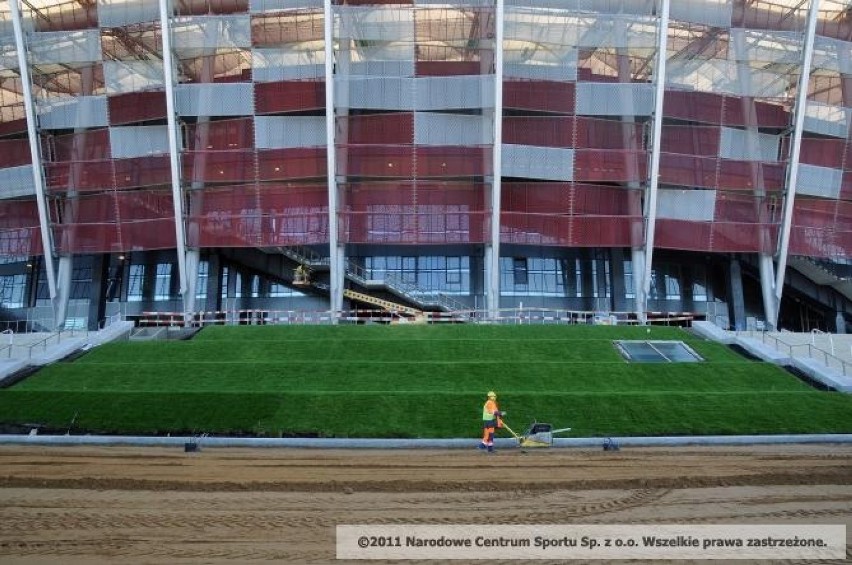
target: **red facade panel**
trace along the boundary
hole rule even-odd
[[[824,258],[845,258],[852,257],[852,202],[797,197],[794,208],[791,230],[789,254]]]
[[[661,153],[659,179],[661,183],[678,186],[740,190],[752,190],[760,186],[762,181],[763,189],[772,192],[781,191],[784,185],[785,171],[784,164],[746,161],[736,161],[714,157],[702,157],[665,153]]]
[[[27,124],[25,119],[16,119],[18,120],[4,121],[0,121],[0,136],[12,135],[27,132]]]
[[[327,177],[327,153],[326,148],[313,147],[315,148],[298,148],[261,150],[257,151],[258,170],[257,174],[259,180],[277,180],[319,178]]]
[[[107,97],[109,120],[110,125],[119,125],[166,119],[167,111],[165,92],[161,91],[145,91],[114,95]]]
[[[26,165],[32,163],[29,142],[28,138],[17,138],[19,139],[0,140],[0,168],[12,167]]]
[[[636,123],[571,116],[559,117],[538,117],[524,116],[518,117],[512,116],[503,118],[503,143],[526,145],[568,148],[635,149],[644,147],[643,126]]]
[[[641,243],[641,237],[637,242],[636,235],[642,233],[642,219],[619,216],[569,216],[553,214],[523,214],[504,211],[501,215],[500,239],[502,243],[551,246],[596,247],[628,247]]]
[[[324,243],[329,242],[328,219],[328,197],[325,185],[290,186],[277,184],[225,187],[191,192],[190,214],[187,225],[187,240],[189,245],[197,247],[238,247],[273,246]]]
[[[834,168],[841,168],[852,169],[852,148],[846,140],[825,138],[813,138],[803,137],[801,143],[800,162],[804,164]],[[785,152],[790,138],[785,138]]]
[[[44,172],[48,191],[54,193],[74,191],[87,192],[99,191],[111,189],[115,184],[114,179],[113,160],[112,160],[44,163]]]
[[[572,83],[545,81],[505,81],[503,85],[503,100],[505,109],[517,109],[554,112],[569,114],[575,114],[575,97],[576,85]]]
[[[440,177],[479,176],[491,174],[492,169],[490,148],[476,147],[396,146],[349,146],[338,149],[338,174],[342,175],[376,177]]]
[[[754,102],[748,98],[729,96],[706,92],[695,92],[675,90],[667,90],[664,95],[663,112],[665,117],[726,126],[746,126],[751,125],[772,128],[784,128],[790,124],[790,114],[784,106],[755,101],[753,112],[749,106]]]
[[[337,117],[338,131],[343,133],[343,139],[348,139],[349,144],[357,145],[362,144],[401,145],[413,143],[414,135],[414,114],[409,112],[383,114]]]
[[[700,222],[670,219],[658,219],[656,223],[655,245],[660,248],[695,251],[722,252],[760,252],[771,253],[773,249],[761,249],[761,245],[769,245],[777,239],[778,226],[732,222]]]
[[[643,182],[647,180],[647,152],[643,151],[608,150],[598,149],[596,150],[579,150],[575,151],[574,177],[576,181],[587,182]]]
[[[186,149],[192,151],[231,151],[243,149],[250,149],[254,147],[254,118],[241,118],[239,119],[201,122],[185,125],[185,136],[187,143]]]
[[[55,203],[54,208],[62,209],[63,223],[53,225],[54,241],[57,251],[61,253],[94,253],[127,251],[139,249],[166,249],[175,247],[176,243],[172,198],[169,192],[114,192],[80,197]]]
[[[256,114],[270,114],[288,112],[294,112],[325,109],[325,83],[317,81],[280,81],[276,82],[255,83],[254,87],[255,99]]]
[[[43,254],[38,209],[36,200],[0,200],[0,257],[24,257]]]
[[[140,187],[149,187],[167,185],[171,185],[171,164],[169,155],[156,156],[121,159],[114,160],[115,174],[115,188],[120,189],[126,189]]]
[[[489,74],[490,70],[483,65],[481,61],[416,61],[415,66],[415,70],[416,76],[452,76]]]
[[[43,140],[44,153],[47,159],[54,162],[71,161],[83,161],[107,159],[111,157],[110,137],[108,128],[92,129],[74,133],[49,137]]]
[[[339,237],[342,242],[362,244],[457,244],[484,243],[488,237],[488,216],[487,212],[457,209],[442,209],[438,207],[404,207],[393,205],[381,205],[370,211],[364,212],[340,212],[339,217]]]
[[[182,158],[183,178],[188,182],[214,182],[232,183],[251,182],[256,178],[255,169],[255,152],[251,150],[238,150],[234,151],[184,151]]]
[[[717,157],[720,153],[721,126],[675,125],[663,124],[661,134],[661,152],[666,153],[698,156]]]

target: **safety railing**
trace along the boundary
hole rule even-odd
[[[762,343],[769,345],[778,351],[787,354],[791,357],[807,357],[822,362],[826,367],[840,369],[844,376],[850,376],[852,373],[852,363],[849,362],[819,347],[812,343],[790,343],[773,334],[766,332],[759,334]],[[804,348],[808,352],[804,355],[797,355],[796,352]],[[744,332],[736,332],[739,334]]]
[[[7,358],[11,358],[13,345],[14,345],[14,333],[11,329],[7,329],[0,332],[4,335],[8,335],[8,343],[4,344],[0,349],[0,356],[1,358],[5,352]]]

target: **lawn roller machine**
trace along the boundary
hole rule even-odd
[[[551,424],[545,423],[533,422],[522,435],[517,434],[504,421],[502,427],[506,429],[519,443],[519,447],[523,449],[528,448],[549,448],[553,443],[553,435],[570,431],[571,427],[557,429],[553,429]]]

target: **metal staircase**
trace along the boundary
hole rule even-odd
[[[343,292],[343,296],[352,300],[378,306],[390,313],[408,314],[416,318],[423,316],[423,311],[390,301],[382,299],[363,293],[356,292],[346,288]]]
[[[467,306],[443,293],[434,292],[425,290],[412,283],[405,282],[399,275],[388,273],[380,280],[369,278],[366,270],[361,266],[351,261],[347,260],[345,264],[345,277],[365,289],[385,290],[423,309],[436,309],[446,312],[466,310]],[[275,248],[278,252],[313,271],[329,269],[330,261],[328,257],[323,257],[311,248],[305,247],[290,246]],[[317,287],[328,291],[328,286],[311,283]],[[364,296],[370,296],[363,293],[355,293]]]
[[[852,300],[852,266],[847,262],[837,262],[822,260],[801,256],[791,256],[788,261],[789,265],[817,284],[832,287],[847,298]]]

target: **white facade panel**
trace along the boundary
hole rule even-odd
[[[502,176],[561,181],[569,181],[573,179],[574,156],[574,149],[551,148],[545,147],[523,145],[503,144],[502,149]]]
[[[722,93],[739,96],[787,98],[788,77],[783,71],[776,72],[756,69],[745,63],[721,60],[692,60],[676,59],[668,62],[666,77],[666,84],[684,89],[708,92]],[[739,77],[740,70],[737,65],[745,65],[744,71],[751,77],[748,82],[741,81]]]
[[[728,50],[730,60],[746,62],[769,64],[780,64],[799,65],[801,61],[802,35],[792,32],[755,30],[735,28],[730,30],[730,40],[733,45],[742,47]]]
[[[338,6],[334,8],[336,13],[334,37],[341,39],[351,39],[357,41],[403,41],[412,42],[415,36],[414,29],[414,11],[410,9],[402,9],[398,7],[393,9],[387,9],[383,6],[374,7],[370,6]]]
[[[114,158],[130,158],[169,154],[168,127],[164,125],[160,126],[133,126],[109,127],[111,153]]]
[[[621,116],[625,115],[642,116],[650,116],[653,111],[654,95],[653,84],[579,83],[576,92],[576,111],[578,115]]]
[[[323,0],[250,0],[249,5],[249,9],[251,13],[256,13],[271,12],[283,10],[302,9],[322,9],[323,5]]]
[[[676,0],[670,3],[670,19],[673,21],[688,22],[729,29],[732,23],[733,6],[731,0]]]
[[[335,105],[339,108],[369,108],[395,110],[413,110],[415,105],[415,83],[413,78],[374,78],[336,77],[335,82]]]
[[[714,220],[716,197],[716,190],[708,190],[665,189],[660,188],[657,195],[657,218],[703,222],[708,222]]]
[[[850,116],[852,118],[852,109],[817,103],[818,102],[809,101],[806,108],[806,113],[804,120],[803,130],[840,138],[845,138],[849,129]]]
[[[815,68],[834,71],[848,75],[852,75],[852,42],[820,36],[815,37],[813,68]]]
[[[97,14],[100,27],[104,28],[121,26],[145,22],[159,21],[159,0],[135,0],[131,1],[125,0],[97,0]]]
[[[415,127],[414,142],[419,145],[485,145],[493,142],[493,128],[492,121],[489,117],[476,115],[472,116],[465,115],[424,112],[416,112],[414,121]]]
[[[561,65],[539,64],[513,63],[506,63],[504,67],[504,78],[510,79],[545,80],[559,82],[572,82],[577,80],[577,69],[576,65]]]
[[[247,48],[251,47],[251,24],[249,14],[234,16],[198,16],[175,18],[172,23],[174,50],[179,53],[208,52],[214,50]]]
[[[323,51],[305,51],[293,49],[254,49],[252,53],[252,77],[255,82],[271,82],[284,80],[317,79],[324,77],[325,67],[325,55]]]
[[[471,109],[480,108],[492,108],[494,104],[494,75],[480,76],[427,77],[415,79],[417,83],[417,110]]]
[[[9,167],[0,169],[0,199],[14,198],[28,196],[32,196],[36,194],[33,176],[33,165],[29,164],[13,167]]]
[[[656,45],[656,31],[655,22],[652,18],[627,15],[622,14],[601,16],[589,14],[550,13],[546,14],[519,10],[506,12],[504,45],[509,50],[513,49],[518,42],[586,48],[608,47],[621,48],[640,48],[653,49]]]
[[[189,116],[241,116],[254,114],[253,85],[249,83],[227,83],[223,84],[187,84],[175,85],[175,107],[178,114]]]
[[[574,12],[579,11],[592,13],[650,15],[654,13],[656,1],[652,0],[536,0],[532,2],[528,0],[505,0],[505,6],[528,7],[533,4],[536,8],[563,10]]]
[[[158,60],[132,61],[103,61],[103,71],[106,94],[116,94],[158,89],[162,89],[165,84],[163,62]]]
[[[28,52],[32,64],[75,64],[96,62],[101,60],[102,56],[100,37],[100,32],[97,28],[92,30],[52,32],[38,32],[31,35],[29,39]]]
[[[0,42],[5,42],[0,47],[0,68],[5,69],[18,69],[17,49],[12,38],[8,44],[8,40],[0,35]]]
[[[721,127],[720,157],[738,160],[772,162],[779,160],[780,136],[759,133],[755,131],[751,131],[726,127]]]
[[[348,71],[350,76],[392,77],[413,77],[415,73],[415,65],[412,52],[410,60],[392,61],[370,61],[354,62],[350,64]]]
[[[48,129],[65,129],[95,127],[108,125],[107,101],[105,96],[79,96],[74,98],[63,98],[56,101],[37,101],[38,111],[38,121],[41,128]]]
[[[255,116],[255,146],[260,149],[311,147],[326,147],[325,116],[303,116],[288,117],[276,116]]]
[[[805,164],[800,162],[796,186],[796,193],[798,194],[835,199],[839,197],[842,181],[843,172],[838,169]]]

